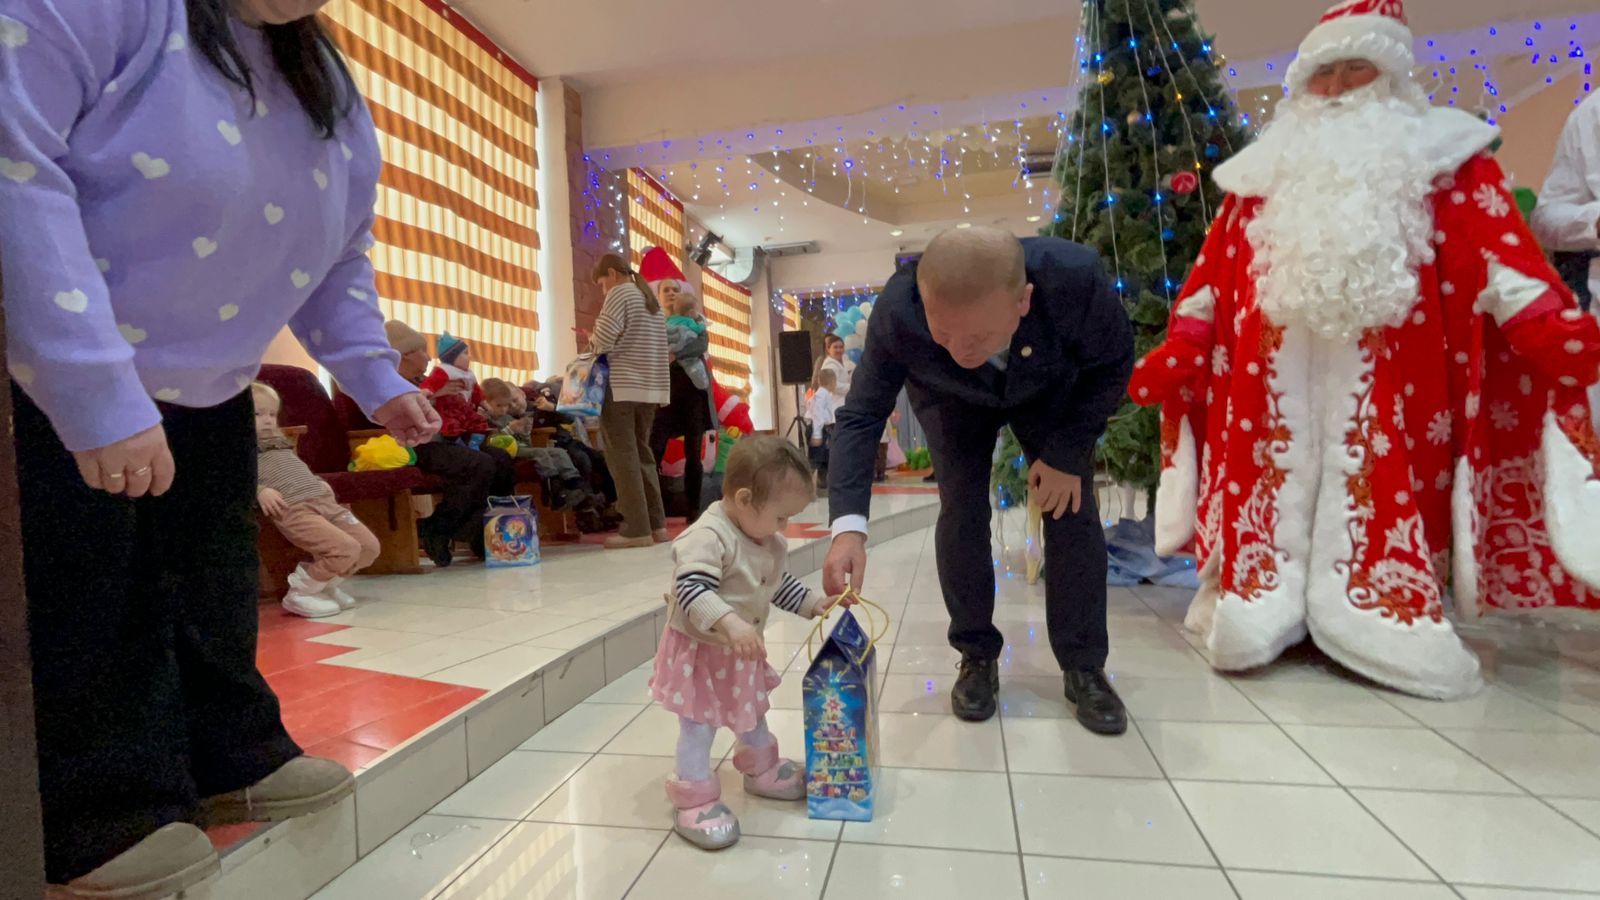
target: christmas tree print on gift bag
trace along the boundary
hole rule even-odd
[[[869,821],[873,818],[877,769],[878,720],[875,642],[888,629],[886,614],[875,636],[869,637],[854,612],[847,608],[831,635],[825,638],[810,664],[803,681],[803,701],[806,748],[807,803],[810,819]],[[856,610],[881,609],[857,597]]]
[[[541,559],[537,512],[529,495],[519,495],[508,497],[490,497],[484,523],[484,531],[486,558],[485,565],[490,568],[503,567],[532,566],[538,564]]]

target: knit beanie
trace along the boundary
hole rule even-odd
[[[418,351],[426,352],[427,348],[426,338],[408,325],[398,320],[390,320],[385,323],[385,330],[388,341],[393,348],[402,355]]]
[[[439,336],[437,343],[437,356],[440,362],[449,365],[454,365],[461,354],[469,349],[468,344],[463,340],[445,332]]]

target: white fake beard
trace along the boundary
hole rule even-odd
[[[1427,104],[1388,78],[1338,98],[1304,97],[1284,101],[1271,128],[1280,146],[1262,208],[1246,230],[1254,253],[1252,268],[1260,307],[1278,325],[1298,324],[1325,338],[1351,341],[1373,327],[1399,325],[1419,299],[1418,268],[1433,261],[1432,175],[1420,141]]]

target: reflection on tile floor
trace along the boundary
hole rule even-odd
[[[939,639],[948,620],[932,591],[933,550],[926,531],[874,549],[868,595],[894,613],[899,629],[882,648],[882,794],[875,822],[810,822],[802,806],[748,798],[725,760],[719,774],[747,833],[741,845],[722,854],[702,854],[670,835],[662,782],[672,766],[673,722],[649,705],[644,667],[569,712],[336,881],[320,897],[692,900],[739,897],[875,900],[879,898],[1242,898],[1246,900],[1600,897],[1600,672],[1591,667],[1600,637],[1510,630],[1472,635],[1495,685],[1477,699],[1449,705],[1413,700],[1356,681],[1311,650],[1296,650],[1275,668],[1243,679],[1215,675],[1180,631],[1184,592],[1147,588],[1112,591],[1113,673],[1129,702],[1135,725],[1122,739],[1089,736],[1071,720],[1044,636],[1042,589],[1002,579],[996,617],[1010,641],[1004,657],[1002,711],[996,721],[972,726],[950,718],[947,695],[956,659]],[[774,662],[791,684],[805,665],[804,622],[775,621]],[[789,748],[799,746],[800,713],[779,691],[770,725]]]

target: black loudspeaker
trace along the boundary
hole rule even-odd
[[[808,384],[812,378],[813,356],[812,335],[807,331],[780,332],[778,344],[780,376],[783,385],[801,385]]]

